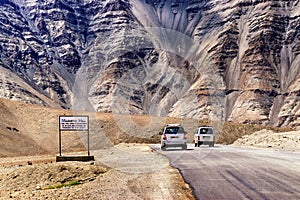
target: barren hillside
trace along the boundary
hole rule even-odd
[[[58,145],[59,139],[59,115],[75,115],[82,114],[89,115],[90,122],[89,124],[90,144],[91,150],[96,150],[109,148],[121,142],[130,143],[155,143],[159,141],[159,132],[167,122],[179,122],[180,119],[153,117],[145,115],[121,115],[105,113],[95,113],[70,111],[70,110],[57,109],[2,99],[0,99],[0,113],[1,117],[0,126],[0,131],[1,143],[0,153],[1,157],[12,156],[38,155],[43,154],[57,154],[59,149]],[[62,152],[73,152],[85,150],[87,143],[87,132],[62,131]]]
[[[265,128],[270,129],[276,132],[289,131],[290,129],[252,125],[228,123],[224,123],[219,121],[212,122],[194,119],[182,118],[158,117],[147,115],[124,115],[108,113],[82,112],[61,109],[57,109],[41,106],[17,102],[4,99],[0,99],[0,113],[1,117],[0,126],[0,157],[51,154],[53,155],[59,152],[58,142],[59,128],[58,120],[60,115],[76,115],[80,114],[89,115],[90,123],[89,127],[90,141],[90,149],[93,150],[107,149],[118,143],[160,143],[160,137],[159,133],[166,123],[182,123],[188,134],[188,141],[192,142],[194,133],[198,125],[210,125],[215,128],[217,135],[217,143],[230,144],[244,135],[250,134]],[[87,132],[76,132],[64,131],[62,134],[62,152],[74,152],[86,150],[87,144]]]
[[[201,1],[189,0],[184,1],[172,0],[84,0],[80,1],[66,0],[2,0],[0,6],[0,97],[47,106],[103,112],[111,112],[125,114],[148,114],[158,116],[166,116],[202,119],[217,119],[234,122],[272,126],[284,126],[298,127],[300,123],[299,119],[299,71],[299,33],[300,5],[299,0],[210,0]]]

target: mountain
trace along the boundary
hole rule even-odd
[[[299,113],[300,69],[299,57],[300,49],[300,1],[278,0],[167,0],[107,0],[103,1],[93,0],[0,0],[0,97],[47,106],[80,110],[110,112],[126,114],[149,114],[159,116],[170,116],[205,119],[276,126],[285,126],[298,127],[300,123]]]

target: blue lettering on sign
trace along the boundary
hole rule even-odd
[[[62,119],[61,122],[77,122],[77,120],[73,119],[68,119],[70,120],[66,119]]]
[[[60,118],[60,130],[88,130],[88,117],[76,116],[65,116]]]

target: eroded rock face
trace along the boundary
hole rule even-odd
[[[154,0],[110,0],[106,1],[86,0],[82,1],[60,0],[18,0],[8,1],[2,0],[0,7],[0,66],[18,77],[18,83],[13,90],[7,83],[14,85],[14,79],[7,75],[0,77],[7,85],[0,87],[2,97],[46,105],[58,105],[66,108],[108,112],[149,114],[163,116],[187,117],[281,126],[299,126],[300,121],[299,116],[299,56],[300,49],[299,34],[300,6],[299,1],[242,0],[208,0],[204,1]],[[18,94],[16,99],[9,96],[7,91]],[[26,92],[16,88],[24,88],[26,84]]]

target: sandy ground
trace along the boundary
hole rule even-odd
[[[289,151],[300,151],[300,131],[295,131],[276,133],[270,130],[263,129],[265,130],[258,131],[250,135],[246,135],[239,139],[235,141],[232,145],[237,146],[242,146],[258,148],[266,148],[274,150]]]
[[[51,162],[51,156],[37,156],[15,158],[9,161],[7,158],[0,159],[0,199],[85,199],[193,199],[192,191],[182,178],[179,172],[175,169],[170,167],[169,160],[165,157],[154,152],[148,145],[136,144],[119,144],[112,148],[104,150],[93,151],[92,154],[95,155],[96,161],[92,162]],[[60,188],[54,188],[61,186]]]
[[[151,150],[149,146],[142,143],[159,143],[160,139],[159,131],[168,123],[182,123],[188,133],[188,141],[192,142],[194,132],[199,122],[193,119],[179,119],[137,115],[133,116],[125,115],[117,115],[109,113],[79,113],[67,110],[49,108],[21,103],[0,99],[0,157],[0,199],[122,199],[193,199],[192,191],[182,178],[178,170],[171,168],[167,158]],[[96,161],[87,163],[77,162],[69,162],[55,163],[55,157],[58,153],[58,117],[62,115],[73,115],[88,114],[90,120],[89,129],[91,154],[95,156]],[[295,150],[299,148],[298,132],[286,135],[268,132],[265,130],[249,136],[245,136],[233,145],[269,148],[284,150]],[[74,152],[81,154],[87,149],[87,132],[62,132],[62,148],[63,154]],[[270,136],[277,136],[281,139],[277,145],[276,138],[270,139]]]
[[[0,199],[94,199],[193,199],[192,191],[175,168],[170,167],[168,159],[152,150],[148,145],[135,143],[156,143],[160,137],[159,132],[168,120],[160,117],[115,115],[108,113],[79,113],[71,111],[37,106],[0,99],[0,154]],[[88,114],[90,120],[89,129],[91,155],[95,156],[96,161],[91,163],[73,162],[67,162],[55,163],[55,157],[58,153],[58,117],[62,115],[73,115]],[[86,153],[87,142],[87,132],[62,132],[62,151],[63,155],[75,152],[79,154]]]

